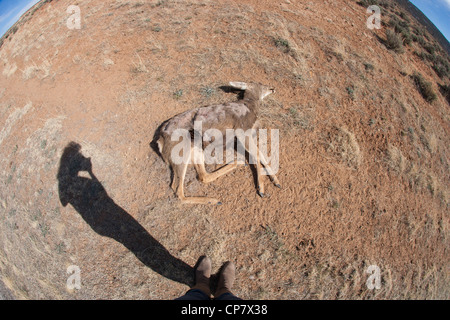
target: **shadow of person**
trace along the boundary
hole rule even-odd
[[[69,202],[95,232],[102,236],[111,238],[121,243],[129,250],[143,263],[154,271],[167,278],[190,286],[192,281],[193,268],[187,264],[171,255],[167,249],[154,238],[128,213],[111,199],[102,185],[92,172],[92,166],[90,158],[84,157],[81,153],[81,147],[78,143],[70,142],[65,148],[61,157],[57,177],[59,185],[59,197],[62,205],[66,207]],[[77,176],[80,171],[87,171],[91,178]]]

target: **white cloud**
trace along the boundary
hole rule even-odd
[[[428,4],[428,5],[438,9],[442,9],[443,5],[446,9],[450,9],[450,0],[423,0],[423,2]],[[410,1],[414,3],[417,1]]]
[[[450,0],[442,0],[438,1],[440,2],[448,8],[446,9],[450,9]]]

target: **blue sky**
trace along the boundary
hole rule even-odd
[[[447,39],[450,42],[450,0],[410,0],[411,4],[412,3],[424,13],[435,25]]]
[[[30,8],[40,0],[0,0],[0,37],[4,35],[4,34],[20,17],[22,15]]]
[[[409,0],[418,8],[430,19],[450,42],[450,0]],[[39,1],[37,0],[0,0],[0,37],[18,20],[20,16],[36,3]]]

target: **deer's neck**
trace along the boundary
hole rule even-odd
[[[250,98],[244,97],[244,98],[242,101],[249,109],[257,115],[259,114],[260,101]]]

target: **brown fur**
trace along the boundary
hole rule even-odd
[[[188,164],[174,164],[171,160],[171,151],[180,141],[171,141],[171,136],[176,129],[185,129],[190,132],[194,132],[194,121],[201,121],[203,132],[212,128],[220,130],[224,136],[227,129],[242,129],[245,131],[253,128],[257,128],[258,109],[260,101],[269,94],[274,92],[274,90],[266,86],[254,83],[230,82],[231,86],[245,91],[243,99],[237,102],[208,106],[189,110],[177,115],[170,119],[160,128],[159,137],[157,141],[158,148],[161,155],[165,162],[169,164],[173,170],[173,175],[172,188],[180,199],[185,203],[214,204],[220,204],[219,200],[213,198],[199,197],[184,197],[184,180]],[[205,170],[203,155],[201,155],[201,159],[194,164],[196,170],[201,181],[207,183],[212,181],[236,168],[237,164],[235,163],[228,164],[210,174]],[[260,163],[267,168],[267,163],[258,150],[257,155],[252,155],[257,159],[256,164],[258,192],[262,198],[264,195],[264,186],[261,180]],[[251,138],[243,142],[246,150],[250,150],[249,146],[254,142]],[[273,173],[270,177],[276,186],[280,186],[278,180]],[[192,160],[194,156],[194,147],[192,142],[190,159]]]

